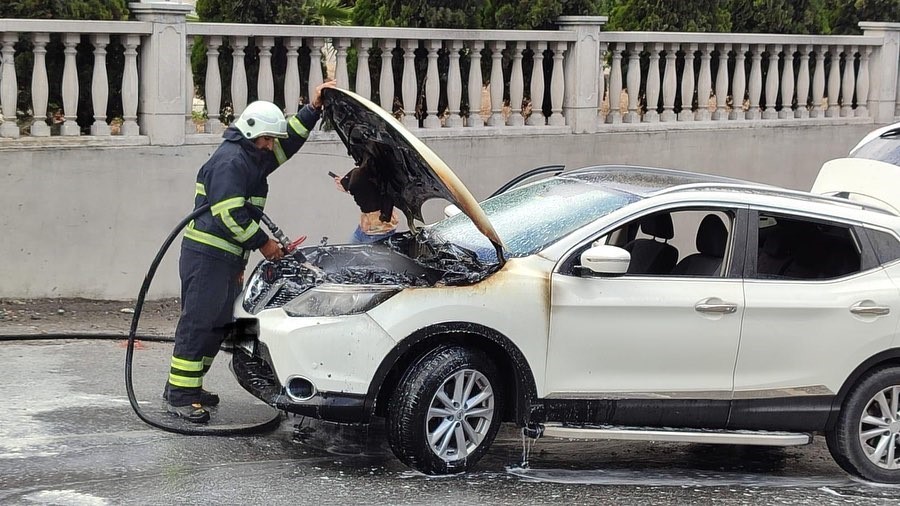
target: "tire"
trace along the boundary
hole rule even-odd
[[[407,370],[391,397],[388,409],[387,425],[388,438],[392,451],[406,465],[430,475],[459,473],[472,469],[488,450],[498,431],[501,422],[502,404],[502,391],[496,367],[483,352],[460,347],[448,347],[434,350]]]
[[[847,472],[873,482],[900,483],[900,367],[891,367],[873,371],[863,376],[849,392],[842,406],[834,429],[825,435],[828,447],[835,461]]]

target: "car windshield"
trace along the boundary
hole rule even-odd
[[[540,181],[511,190],[482,202],[481,205],[503,242],[510,257],[521,257],[537,253],[566,235],[613,211],[638,200],[638,196],[564,177],[558,177]],[[447,242],[474,252],[482,261],[494,261],[496,257],[494,249],[486,237],[479,232],[467,216],[461,213],[430,226],[427,235],[430,241],[441,243]]]

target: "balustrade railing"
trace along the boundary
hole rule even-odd
[[[856,117],[869,117],[868,102],[871,82],[869,61],[873,51],[883,44],[882,37],[852,36],[817,36],[733,34],[603,32],[601,36],[601,52],[609,82],[609,92],[601,108],[601,120],[607,124],[632,123],[719,121]]]
[[[338,86],[351,89],[398,116],[407,127],[431,129],[446,127],[476,128],[533,125],[563,125],[564,58],[568,45],[574,41],[574,34],[564,31],[472,31],[376,28],[366,27],[329,27],[192,23],[188,25],[188,53],[194,44],[202,44],[206,53],[204,94],[208,119],[204,131],[214,133],[223,129],[221,118],[239,115],[250,98],[282,101],[287,113],[297,112],[300,96],[308,97],[316,86],[328,77],[336,79]],[[223,86],[223,48],[230,50],[230,86]],[[190,97],[195,91],[189,79],[185,84]],[[186,107],[185,113],[189,129],[192,111]],[[223,100],[223,93],[231,96],[227,108]],[[274,69],[279,69],[279,80],[273,80]],[[255,68],[256,75],[247,75],[248,68]],[[545,67],[544,58],[554,63]]]
[[[455,128],[462,132],[590,132],[646,123],[713,125],[808,119],[888,122],[900,108],[898,72],[900,24],[864,23],[865,36],[823,36],[633,32],[602,32],[603,18],[563,18],[557,31],[467,30],[186,23],[181,4],[155,17],[140,11],[137,22],[62,21],[0,19],[0,138],[89,136],[93,138],[129,137],[152,143],[211,142],[251,100],[262,99],[278,103],[294,114],[319,83],[329,78],[373,101],[422,134]]]
[[[150,33],[150,22],[128,22],[19,20],[0,19],[0,117],[0,137],[17,138],[23,131],[33,137],[46,137],[57,135],[65,137],[81,135],[83,131],[93,136],[103,137],[112,135],[110,123],[114,123],[118,134],[124,136],[139,136],[137,119],[138,101],[138,65],[137,56],[142,36]],[[115,74],[120,75],[117,81],[111,82],[107,57],[111,48],[123,56]],[[121,118],[108,118],[111,84],[117,90],[115,110],[121,111]],[[93,61],[78,63],[79,47],[87,49]],[[22,86],[20,74],[30,75],[30,85]],[[86,115],[78,107],[89,106],[92,112]],[[50,106],[51,90],[60,90],[53,93],[56,104]],[[81,86],[79,81],[89,81],[90,87]],[[48,53],[53,57],[53,66],[48,59]],[[21,100],[30,95],[30,100]]]

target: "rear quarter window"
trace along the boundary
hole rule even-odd
[[[889,233],[877,230],[869,229],[865,229],[877,257],[879,263],[884,264],[900,258],[900,242],[897,237]]]

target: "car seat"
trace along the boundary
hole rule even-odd
[[[718,274],[724,257],[727,241],[727,230],[723,222],[717,215],[709,214],[703,218],[699,227],[696,239],[696,247],[698,252],[682,259],[670,272],[674,275],[688,275],[711,276]]]
[[[653,237],[652,239],[644,238],[634,239],[623,247],[632,254],[627,273],[630,274],[668,274],[675,265],[678,257],[678,250],[666,242],[674,237],[674,228],[671,216],[668,212],[644,217],[639,222],[640,232]]]

